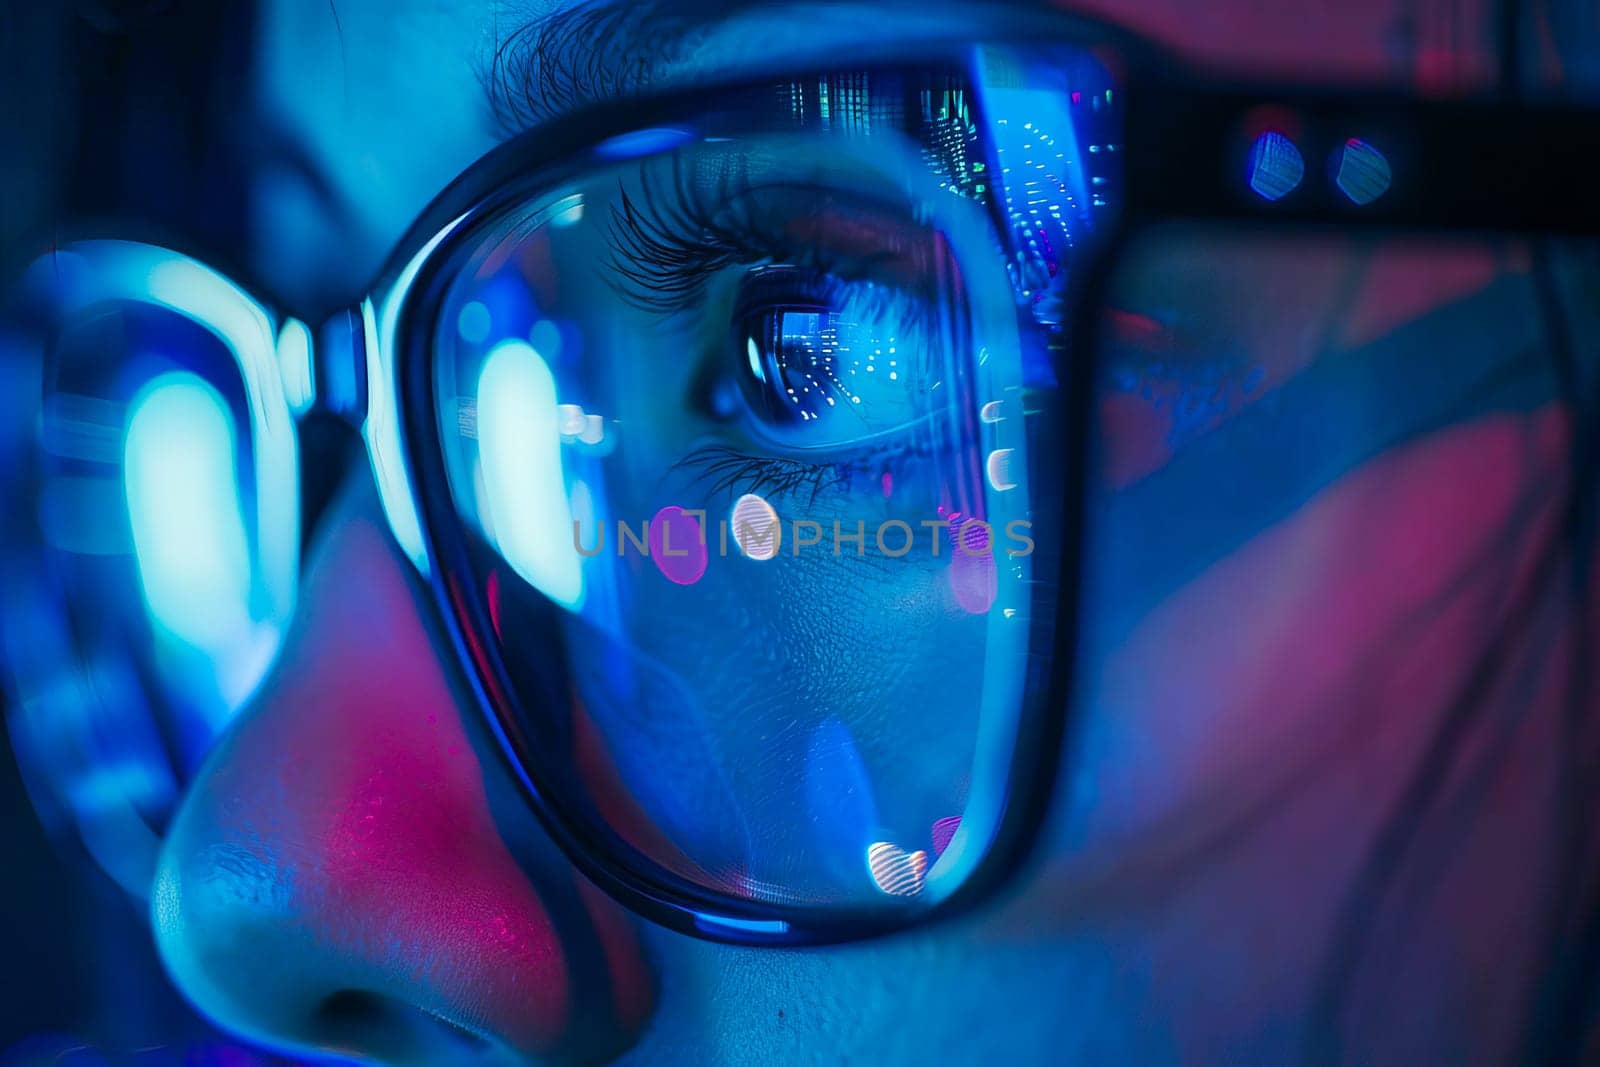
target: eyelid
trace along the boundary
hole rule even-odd
[[[721,168],[712,187],[697,179],[696,164],[674,157],[666,182],[659,170],[644,172],[634,190],[619,182],[618,199],[612,204],[607,239],[611,251],[603,265],[606,279],[619,296],[635,307],[668,317],[696,306],[714,275],[731,267],[792,266],[831,275],[845,282],[868,282],[900,289],[917,298],[931,299],[928,249],[939,235],[918,228],[913,241],[895,240],[916,224],[909,210],[892,214],[894,206],[868,200],[860,194],[796,176],[755,182],[737,168]],[[772,219],[772,200],[792,192],[829,206],[829,210]],[[877,213],[890,224],[874,225],[870,214]]]

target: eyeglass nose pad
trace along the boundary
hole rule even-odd
[[[358,306],[343,309],[326,319],[313,333],[301,320],[285,320],[278,339],[278,362],[285,389],[297,416],[328,414],[356,429],[366,442],[373,473],[393,535],[423,577],[431,572],[423,540],[420,514],[405,457],[391,363],[384,361],[385,348],[379,338],[379,313],[368,300]]]
[[[315,413],[330,414],[358,427],[366,417],[368,344],[366,323],[361,308],[347,308],[326,319],[313,334],[304,322],[291,318],[284,322],[278,337],[278,359],[286,396],[297,417]]]

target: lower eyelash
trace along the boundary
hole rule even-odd
[[[875,447],[845,459],[827,463],[814,463],[787,457],[755,456],[724,445],[709,445],[695,450],[673,465],[672,470],[692,473],[691,484],[705,484],[710,492],[749,492],[778,497],[803,498],[810,507],[822,491],[835,488],[851,489],[858,477],[866,477],[872,482],[871,491],[879,491],[880,479],[886,474],[899,479],[899,467],[906,459],[929,454],[923,447],[899,445]]]

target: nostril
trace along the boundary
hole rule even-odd
[[[396,1064],[453,1062],[497,1050],[497,1043],[451,1020],[389,996],[360,990],[342,990],[325,998],[314,1013],[313,1028],[318,1045],[340,1052]]]

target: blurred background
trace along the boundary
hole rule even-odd
[[[156,232],[191,234],[206,246],[237,247],[245,229],[244,188],[235,166],[235,117],[246,109],[252,5],[244,0],[2,0],[0,8],[0,273],[9,282],[25,264],[53,246],[64,227],[134,217]],[[0,745],[0,849],[5,873],[0,904],[0,1064],[65,1063],[251,1063],[257,1059],[221,1043],[172,992],[156,961],[144,912],[147,905],[115,884],[62,821],[42,783],[21,770],[12,744]],[[0,379],[0,392],[13,400],[19,391]]]

